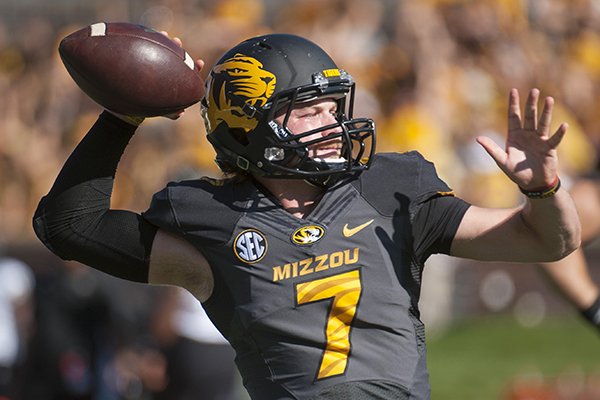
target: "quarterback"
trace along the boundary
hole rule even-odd
[[[225,177],[172,182],[154,196],[148,209],[141,214],[109,208],[116,166],[136,128],[135,121],[105,110],[66,162],[49,193],[42,198],[33,220],[35,233],[50,250],[62,258],[76,260],[118,277],[132,281],[183,286],[201,302],[211,319],[236,351],[236,363],[252,399],[426,399],[430,397],[424,331],[418,306],[423,268],[428,257],[435,253],[486,261],[533,262],[559,260],[580,245],[580,225],[570,194],[559,186],[557,150],[568,128],[564,123],[552,134],[549,130],[554,100],[548,96],[538,117],[539,90],[530,90],[522,118],[519,94],[514,88],[509,94],[507,143],[503,149],[485,136],[476,139],[503,171],[525,193],[523,205],[510,209],[483,209],[459,199],[419,152],[375,154],[375,122],[353,116],[355,81],[317,45],[299,36],[273,34],[247,39],[224,54],[209,73],[202,109],[208,136]]]

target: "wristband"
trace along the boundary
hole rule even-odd
[[[145,119],[145,117],[139,116],[131,116],[122,114],[105,109],[105,111],[119,119],[126,122],[131,125],[136,127],[140,125]]]
[[[128,123],[135,126],[139,126],[145,119],[144,117],[132,116],[127,115],[123,115],[122,118],[124,120]]]
[[[519,186],[519,190],[525,195],[529,198],[536,199],[542,199],[550,197],[556,194],[561,186],[561,181],[557,175],[554,181],[551,185],[545,187],[533,189],[534,190],[528,190],[524,189]]]

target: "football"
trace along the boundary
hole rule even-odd
[[[183,48],[163,34],[145,26],[123,22],[106,23],[101,22],[86,27],[70,34],[61,40],[59,46],[59,55],[68,72],[78,86],[92,99],[106,109],[130,116],[150,117],[171,114],[182,110],[196,103],[202,98],[204,91],[204,83],[199,71],[192,58]]]

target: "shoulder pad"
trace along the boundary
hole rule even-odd
[[[381,153],[376,155],[369,169],[361,174],[358,179],[352,183],[367,201],[382,214],[390,216],[399,209],[408,212],[411,205],[422,202],[432,197],[442,195],[453,195],[452,190],[438,176],[433,163],[429,162],[419,153],[415,151],[403,153]]]
[[[248,197],[243,194],[250,187],[234,178],[221,180],[209,178],[169,183],[164,189],[154,195],[149,209],[143,213],[144,218],[160,228],[179,234],[195,238],[205,244],[214,244],[227,242],[236,223],[245,207]]]

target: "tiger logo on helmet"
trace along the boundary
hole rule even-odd
[[[277,80],[274,74],[264,69],[263,64],[255,58],[238,53],[213,68],[209,84],[209,102],[213,102],[213,107],[209,107],[206,114],[208,125],[214,129],[219,123],[224,122],[231,128],[242,128],[247,132],[256,128],[258,120],[244,112],[242,105],[246,104],[259,109],[265,104],[275,91]]]

